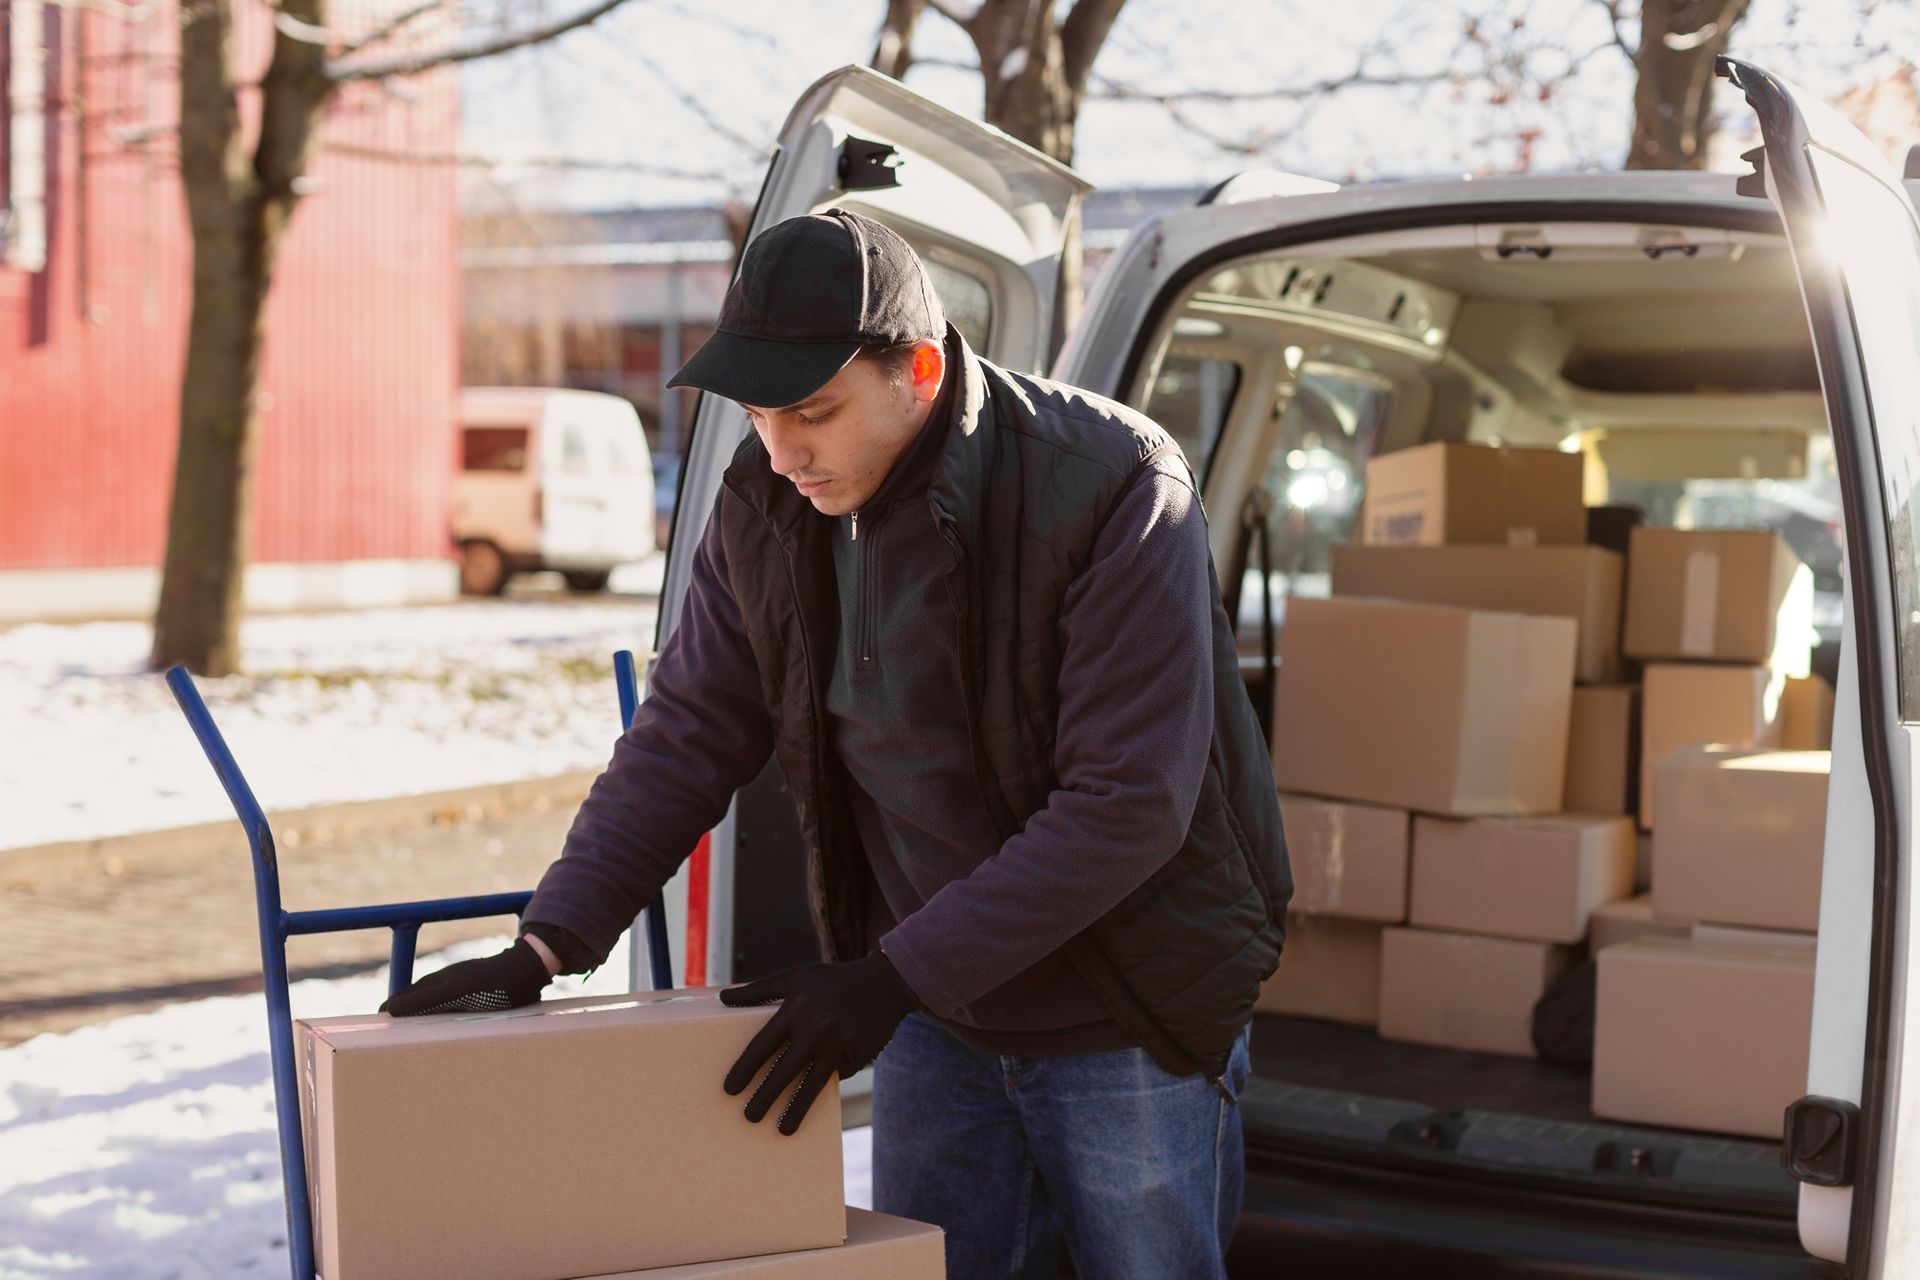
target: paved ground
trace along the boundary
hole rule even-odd
[[[183,999],[260,989],[260,968],[251,872],[246,856],[226,851],[180,853],[83,877],[51,876],[0,884],[0,1046]],[[302,844],[281,852],[283,905],[292,910],[528,889],[559,851],[580,796],[538,797],[519,810],[497,805],[444,812],[406,827]],[[383,931],[293,938],[289,951],[294,977],[331,976],[376,967],[386,960],[390,936]],[[509,928],[505,919],[429,926],[421,932],[420,951]]]

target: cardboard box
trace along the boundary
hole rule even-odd
[[[1658,798],[1653,837],[1653,904],[1659,914],[1670,918],[1768,929],[1817,930],[1831,754],[1825,751],[1757,751],[1698,746],[1668,755],[1657,767]]]
[[[847,1241],[842,1247],[788,1252],[745,1258],[620,1273],[592,1278],[596,1280],[726,1280],[735,1276],[753,1280],[944,1280],[946,1275],[944,1233],[939,1227],[850,1206],[846,1207]]]
[[[1580,455],[1539,448],[1504,448],[1460,443],[1439,442],[1376,456],[1367,465],[1361,541],[1373,545],[1444,545],[1487,544],[1507,546],[1578,545],[1585,542],[1586,516],[1582,497],[1583,461]]]
[[[1384,925],[1325,916],[1294,915],[1289,915],[1287,939],[1277,972],[1263,984],[1254,1007],[1261,1012],[1315,1018],[1372,1026],[1378,1022],[1381,979],[1381,939]]]
[[[711,988],[549,1001],[510,1011],[397,1019],[382,1015],[323,1018],[295,1024],[319,1271],[330,1280],[439,1275],[475,1280],[548,1280],[839,1245],[845,1240],[838,1082],[830,1082],[792,1138],[748,1121],[721,1086],[728,1069],[773,1010],[725,1007]]]
[[[1612,551],[1586,546],[1336,546],[1331,551],[1331,593],[1335,596],[1384,598],[1492,611],[1570,617],[1578,624],[1575,679],[1588,684],[1621,680],[1623,667],[1619,647],[1624,559]]]
[[[1595,1115],[1623,1121],[1780,1139],[1785,1107],[1806,1091],[1815,958],[1810,948],[1641,936],[1599,953],[1592,1104]]]
[[[1832,726],[1834,714],[1834,690],[1825,678],[1816,674],[1802,678],[1794,677],[1785,681],[1779,705],[1780,747],[1791,750],[1830,750],[1832,743]]]
[[[1274,718],[1274,773],[1279,788],[1440,814],[1464,815],[1553,812],[1562,804],[1576,626],[1570,620],[1368,600],[1291,599],[1282,633]]]
[[[1290,909],[1304,914],[1320,914],[1398,924],[1406,918],[1410,828],[1409,815],[1402,810],[1282,794],[1279,799],[1294,887]]]
[[[1653,664],[1643,674],[1639,811],[1641,826],[1651,828],[1654,822],[1655,764],[1680,747],[1711,743],[1740,747],[1773,747],[1779,742],[1778,706],[1785,679],[1759,666],[1719,666],[1700,664]]]
[[[1390,926],[1383,935],[1379,1034],[1384,1038],[1514,1056],[1535,1056],[1531,1033],[1533,1008],[1543,994],[1575,965],[1577,950],[1562,945]]]
[[[1589,925],[1589,950],[1595,954],[1609,947],[1643,936],[1682,938],[1690,937],[1695,926],[1685,921],[1669,920],[1655,916],[1650,894],[1639,894],[1633,897],[1605,904],[1594,911]]]
[[[1755,530],[1688,530],[1643,526],[1632,530],[1623,649],[1628,656],[1649,661],[1690,660],[1764,664],[1790,675],[1806,676],[1816,635],[1812,623],[1813,587],[1811,573],[1777,533]]]
[[[1578,943],[1586,938],[1589,919],[1599,905],[1629,897],[1633,890],[1636,829],[1628,817],[1555,816],[1532,818],[1485,818],[1461,820],[1421,817],[1415,822],[1409,923],[1420,927],[1549,942]]]
[[[1639,687],[1630,685],[1577,686],[1572,696],[1563,807],[1569,813],[1604,815],[1632,815],[1637,778]]]

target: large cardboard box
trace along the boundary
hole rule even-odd
[[[729,1260],[627,1272],[592,1278],[596,1280],[726,1280],[737,1277],[747,1280],[942,1280],[946,1277],[944,1232],[937,1226],[847,1206],[847,1241],[842,1247],[788,1252]]]
[[[295,1024],[319,1271],[330,1280],[434,1275],[476,1280],[545,1280],[840,1245],[845,1238],[838,1083],[830,1082],[792,1138],[750,1122],[721,1086],[727,1071],[772,1009],[727,1007],[710,988],[546,1001],[519,1010],[397,1019],[382,1015],[323,1018]]]
[[[1381,980],[1381,939],[1384,925],[1335,917],[1289,914],[1286,945],[1277,971],[1263,984],[1256,1001],[1256,1011],[1324,1019],[1371,1026],[1378,1022]]]
[[[1320,914],[1398,924],[1406,919],[1410,823],[1407,811],[1283,793],[1279,799],[1294,887],[1290,910],[1306,914]]]
[[[1825,751],[1756,751],[1707,746],[1683,749],[1664,758],[1657,767],[1657,805],[1653,835],[1653,908],[1668,918],[1783,930],[1817,931],[1831,754]]]
[[[1815,954],[1806,945],[1769,945],[1643,936],[1599,952],[1592,1107],[1596,1115],[1615,1120],[1780,1139],[1785,1107],[1806,1091]]]
[[[1655,765],[1667,755],[1680,748],[1710,742],[1739,747],[1773,747],[1779,742],[1778,707],[1785,678],[1758,666],[1725,666],[1702,664],[1652,664],[1643,673],[1639,811],[1641,826],[1651,828],[1654,822]]]
[[[1551,816],[1531,818],[1417,819],[1414,830],[1409,924],[1420,927],[1551,942],[1578,943],[1586,939],[1589,919],[1600,905],[1629,897],[1633,891],[1636,828],[1628,817]]]
[[[1533,1008],[1541,996],[1574,966],[1578,951],[1564,945],[1390,926],[1383,935],[1379,1034],[1384,1038],[1506,1055],[1535,1056],[1531,1032]]]
[[[1779,708],[1779,743],[1782,748],[1793,750],[1830,750],[1832,743],[1832,725],[1834,714],[1834,688],[1821,676],[1816,674],[1801,678],[1790,678],[1785,681]]]
[[[1376,545],[1579,545],[1585,542],[1586,516],[1582,498],[1583,462],[1580,455],[1535,448],[1507,448],[1440,442],[1375,456],[1367,465],[1361,541]]]
[[[1562,804],[1576,626],[1571,620],[1369,600],[1297,598],[1288,603],[1274,711],[1274,775],[1279,788],[1440,814],[1464,815],[1553,812]]]
[[[1572,814],[1625,815],[1634,813],[1633,801],[1636,788],[1640,689],[1632,685],[1577,686],[1572,696],[1563,808]]]
[[[1494,611],[1569,617],[1578,623],[1575,678],[1586,684],[1621,680],[1622,664],[1619,646],[1624,559],[1614,552],[1590,546],[1337,546],[1332,549],[1331,591],[1334,596],[1375,597]]]
[[[1644,893],[1603,905],[1594,911],[1589,925],[1589,950],[1595,954],[1609,947],[1643,936],[1686,938],[1691,936],[1695,926],[1685,920],[1669,920],[1655,916],[1651,894]]]
[[[1790,675],[1806,676],[1816,635],[1812,623],[1813,587],[1811,573],[1777,534],[1758,530],[1689,530],[1644,526],[1632,530],[1623,649],[1631,657],[1651,661],[1690,660],[1764,664]]]

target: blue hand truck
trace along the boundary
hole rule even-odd
[[[316,1280],[310,1201],[294,1053],[286,947],[289,936],[381,928],[392,931],[389,995],[411,983],[418,931],[426,923],[521,914],[531,898],[531,891],[294,912],[282,908],[276,849],[268,821],[186,668],[177,666],[166,672],[166,681],[234,807],[250,844],[267,1008],[270,1057],[283,1174],[292,1280]],[[643,912],[652,977],[656,990],[673,987],[663,902],[657,898]],[[639,703],[633,653],[624,650],[613,655],[622,729],[630,725]]]

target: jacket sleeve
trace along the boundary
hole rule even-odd
[[[1184,466],[1175,461],[1143,469],[1117,503],[1085,569],[1066,592],[1060,624],[1063,643],[1055,747],[1056,789],[1020,832],[964,878],[945,885],[880,940],[882,949],[929,1008],[947,1018],[1058,949],[1114,906],[1173,856],[1185,839],[1203,780],[1212,734],[1212,590],[1205,518]]]
[[[524,926],[544,922],[577,937],[599,964],[703,835],[723,816],[734,792],[758,774],[771,754],[771,728],[745,626],[726,573],[717,508],[697,546],[681,621],[660,653],[633,723],[616,742],[611,760],[580,807],[559,857],[545,872],[522,919]]]

